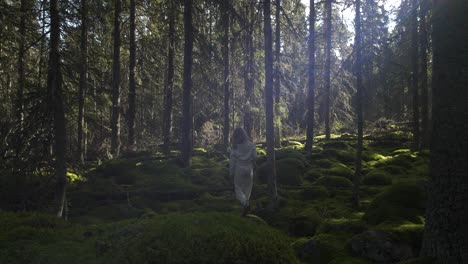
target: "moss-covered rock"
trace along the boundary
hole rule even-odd
[[[103,239],[99,240],[103,249],[99,257],[113,263],[126,262],[129,258],[135,263],[145,263],[151,260],[163,263],[184,263],[188,260],[193,263],[298,263],[288,237],[266,225],[258,223],[249,219],[227,214],[210,213],[208,214],[174,214],[142,220],[125,222],[112,226]]]
[[[378,169],[375,169],[366,174],[362,180],[362,184],[367,185],[376,185],[380,186],[387,185],[391,185],[392,183],[392,179],[390,175],[386,172]]]
[[[350,147],[346,142],[342,141],[330,141],[323,144],[323,148],[330,148],[344,150],[349,149]]]
[[[305,168],[304,164],[300,160],[293,158],[286,158],[277,161],[276,166],[277,182],[283,185],[298,186],[302,184],[302,178]],[[267,163],[264,163],[257,169],[257,173],[260,183],[266,183],[268,178],[268,170]]]
[[[315,184],[320,185],[322,185],[328,188],[351,188],[353,184],[352,183],[351,181],[343,177],[337,176],[324,176],[315,181]]]
[[[432,258],[426,257],[420,257],[418,258],[414,258],[399,262],[397,263],[400,264],[432,264],[436,263]]]
[[[346,257],[339,257],[334,259],[327,264],[370,264],[373,263],[368,260],[362,258],[349,256],[344,256]]]
[[[354,170],[353,170],[347,166],[341,163],[336,163],[329,169],[324,171],[326,175],[335,176],[339,176],[344,177],[350,180],[353,178],[354,174]]]
[[[310,168],[305,172],[304,177],[304,179],[309,181],[312,182],[323,176],[324,176],[320,169],[316,168]]]
[[[376,197],[369,206],[363,218],[368,223],[376,225],[385,222],[393,222],[410,221],[414,223],[422,223],[422,215],[424,215],[424,211],[426,198],[426,194],[423,182],[419,181],[408,181],[395,184]]]
[[[324,186],[318,185],[314,186],[312,186],[304,188],[301,192],[301,198],[304,200],[312,200],[323,199],[329,197],[329,193],[327,189]]]
[[[313,159],[312,164],[318,166],[322,168],[330,168],[337,162],[334,162],[328,159],[316,159],[318,160],[314,160]]]
[[[355,161],[355,154],[354,150],[346,150],[328,149],[324,149],[320,154],[324,157],[338,160],[338,161],[346,163],[351,163]]]
[[[323,221],[321,225],[318,230],[319,233],[343,233],[358,234],[363,232],[367,230],[368,228],[366,224],[362,220],[358,219],[338,218],[340,219],[330,219],[326,221]]]
[[[334,259],[339,258],[347,256],[345,246],[349,236],[345,235],[323,234],[319,234],[310,239],[301,238],[294,243],[294,247],[300,258],[307,263],[317,264],[328,263]]]
[[[357,235],[356,235],[349,241],[349,245],[352,251],[358,256],[367,258],[367,259],[381,263],[393,263],[413,257],[415,253],[412,249],[411,246],[395,237],[391,232],[380,230],[370,230]]]
[[[297,236],[313,236],[315,233],[322,220],[320,216],[314,211],[306,210],[299,215],[289,218],[289,223],[288,230],[290,234]]]
[[[384,166],[375,166],[377,167],[382,171],[389,173],[390,175],[397,176],[403,176],[407,174],[407,170],[404,168],[399,166],[393,165],[386,165]]]

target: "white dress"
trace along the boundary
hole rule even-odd
[[[253,184],[253,169],[256,158],[256,149],[255,145],[249,142],[237,145],[236,148],[231,150],[230,157],[230,175],[234,176],[234,180],[235,192],[237,198],[244,207],[248,206]]]

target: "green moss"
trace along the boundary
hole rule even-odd
[[[302,152],[297,150],[286,149],[282,148],[284,149],[277,150],[275,153],[275,157],[277,161],[285,159],[295,159],[301,162],[303,165],[304,167],[307,163],[307,160],[305,156]]]
[[[330,219],[326,221],[323,222],[318,230],[319,233],[349,233],[356,234],[364,232],[368,228],[366,224],[362,221],[359,219],[339,218],[337,219]]]
[[[224,167],[210,167],[212,168],[207,168],[195,169],[191,170],[191,175],[190,177],[193,184],[200,185],[206,187],[221,187],[229,185],[229,180],[228,169]]]
[[[323,148],[329,148],[345,150],[350,148],[350,147],[346,142],[342,141],[331,141],[323,144]]]
[[[314,160],[313,159],[312,164],[318,166],[322,168],[330,168],[337,162],[334,162],[328,159],[316,159],[318,160]]]
[[[301,191],[301,198],[304,200],[312,200],[323,199],[329,197],[329,193],[327,189],[323,186],[319,185],[315,186],[313,186],[307,187]]]
[[[315,233],[322,220],[320,216],[316,212],[312,210],[305,210],[298,215],[289,218],[289,223],[288,230],[290,234],[298,236],[313,236]]]
[[[329,169],[324,171],[327,175],[336,176],[341,176],[351,180],[353,178],[354,174],[354,170],[351,169],[347,166],[341,163],[336,163]]]
[[[425,165],[423,162],[423,164],[415,166],[414,166],[408,171],[408,175],[414,176],[421,177],[425,178],[429,176],[429,166],[426,162]]]
[[[277,161],[276,166],[277,182],[283,185],[298,186],[302,184],[302,178],[305,168],[304,164],[300,160],[293,158],[286,158]],[[260,183],[266,183],[268,176],[268,170],[267,163],[264,163],[258,168],[257,173]]]
[[[257,147],[256,150],[258,156],[264,156],[268,153],[265,152],[267,151],[261,148]]]
[[[345,257],[339,257],[334,259],[330,262],[327,264],[369,264],[373,263],[365,259],[356,257],[347,256]]]
[[[352,183],[351,181],[343,177],[337,176],[323,176],[316,181],[315,184],[322,185],[328,188],[351,188],[353,184]]]
[[[410,181],[406,182],[400,182],[390,187],[381,194],[376,197],[369,206],[363,218],[367,222],[374,225],[386,222],[393,222],[410,221],[416,223],[422,223],[421,217],[424,213],[426,194],[420,181]]]
[[[408,153],[406,154],[401,154],[394,156],[394,157],[383,160],[380,161],[375,164],[375,167],[385,167],[391,165],[402,167],[407,169],[411,167],[413,162],[416,158],[417,157],[412,155],[414,154]]]
[[[79,225],[72,225],[60,219],[53,215],[29,212],[30,213],[0,213],[0,263],[99,263],[95,257],[94,246],[93,241],[84,235],[85,231],[83,227]]]
[[[320,154],[324,157],[332,159],[335,159],[341,162],[348,163],[354,162],[355,158],[355,154],[354,150],[350,149],[351,150],[346,150],[328,149],[324,149]]]
[[[397,263],[400,264],[430,264],[437,263],[434,260],[428,257],[420,257],[418,258],[414,258],[407,260],[399,262]]]
[[[391,155],[394,156],[405,153],[410,153],[411,151],[410,149],[404,148],[402,149],[397,149],[392,152]]]
[[[380,170],[388,173],[395,176],[403,176],[407,174],[407,172],[405,168],[399,166],[393,165],[385,165],[387,166],[383,166],[379,167]]]
[[[304,175],[304,179],[308,180],[308,181],[312,182],[323,176],[323,174],[319,169],[315,168],[311,168],[307,170]]]
[[[303,239],[296,241],[295,247],[301,259],[308,263],[316,264],[324,263],[328,263],[334,259],[346,257],[347,253],[345,249],[346,242],[350,237],[346,235],[318,234],[308,241],[306,241]]]
[[[387,172],[377,169],[371,171],[362,179],[362,183],[365,185],[391,185],[392,183],[392,178]]]
[[[377,153],[373,151],[363,151],[362,155],[362,159],[367,162],[370,161],[375,161],[384,160],[388,158],[388,157],[381,154]]]
[[[163,263],[185,263],[188,259],[192,263],[209,263],[213,262],[234,263],[298,263],[288,237],[281,233],[265,225],[249,219],[227,214],[214,213],[206,214],[172,214],[156,218],[124,222],[112,226],[103,239],[99,243],[103,249],[99,257],[113,263],[125,262],[130,259],[134,263],[143,263],[153,260]]]

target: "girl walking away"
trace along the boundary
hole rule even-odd
[[[235,193],[237,198],[243,206],[243,211],[242,216],[245,216],[249,212],[250,208],[249,201],[252,189],[253,181],[253,171],[257,155],[255,146],[249,139],[244,129],[240,128],[235,128],[232,139],[232,147],[230,155],[230,174],[231,178],[234,178]]]

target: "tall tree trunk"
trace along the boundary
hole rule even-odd
[[[429,146],[429,135],[430,131],[429,126],[429,116],[428,105],[429,101],[428,94],[428,74],[427,70],[428,64],[427,52],[428,46],[428,37],[426,20],[428,4],[428,0],[422,0],[420,6],[420,49],[421,71],[421,137],[421,148],[426,150]]]
[[[121,0],[115,0],[114,23],[114,39],[113,56],[112,79],[112,106],[111,127],[112,131],[111,144],[111,149],[115,157],[118,157],[120,153],[120,101],[120,50],[121,43],[120,30]]]
[[[184,167],[191,167],[192,145],[192,132],[193,126],[192,111],[192,79],[191,75],[192,71],[192,64],[193,42],[194,40],[192,24],[192,0],[184,0],[184,34],[185,38],[184,43],[184,59],[183,82],[183,106],[182,112],[183,116],[182,135],[182,148],[181,153]]]
[[[131,150],[135,150],[136,146],[135,127],[136,103],[136,91],[135,76],[136,58],[136,54],[135,25],[135,10],[136,12],[135,0],[130,0],[130,34],[129,67],[129,86],[128,101],[129,105],[128,114],[128,144]]]
[[[84,164],[85,153],[83,148],[84,138],[83,134],[84,122],[84,102],[85,92],[87,85],[87,75],[88,67],[87,63],[88,31],[88,7],[87,0],[81,0],[81,5],[80,9],[81,13],[81,28],[80,51],[80,72],[79,83],[78,106],[78,119],[77,152],[77,158],[81,164]]]
[[[363,116],[363,96],[362,92],[363,88],[362,77],[362,40],[361,17],[361,0],[356,0],[355,5],[355,42],[354,46],[356,57],[356,63],[355,68],[357,91],[357,105],[356,109],[357,115],[357,125],[358,129],[357,146],[355,169],[355,172],[353,180],[354,187],[353,190],[353,204],[354,208],[359,208],[360,200],[360,196],[359,191],[361,178],[362,164],[363,136],[363,127],[364,123]]]
[[[281,87],[280,76],[280,52],[281,48],[280,27],[280,20],[281,0],[275,0],[276,7],[275,14],[275,49],[274,76],[275,98],[275,112],[276,116],[275,127],[275,147],[281,147],[281,124],[280,101],[280,91]]]
[[[268,178],[268,189],[272,203],[275,203],[277,199],[276,172],[275,163],[275,148],[274,125],[274,115],[273,108],[274,104],[273,95],[273,65],[272,42],[271,9],[270,0],[263,0],[264,15],[265,61],[265,99],[266,121],[266,140],[267,146]]]
[[[411,85],[412,97],[413,119],[413,139],[412,150],[418,150],[420,146],[419,121],[419,80],[418,76],[419,74],[418,51],[418,27],[417,16],[418,0],[412,0],[411,21],[411,56],[412,80]]]
[[[254,29],[254,6],[250,3],[254,2],[249,0],[246,6],[246,12],[247,16],[246,20],[248,24],[246,26],[246,40],[245,63],[245,88],[247,103],[248,106],[245,113],[244,118],[244,128],[250,138],[252,138],[253,134],[253,121],[252,110],[253,100],[254,80],[253,76],[254,72],[253,62],[254,58],[253,33]]]
[[[23,120],[23,109],[24,105],[23,100],[25,81],[25,49],[26,27],[26,17],[27,13],[26,8],[26,0],[21,0],[20,7],[20,18],[19,33],[20,37],[19,42],[18,65],[18,85],[16,101],[16,122],[19,129],[21,132]],[[22,144],[19,140],[16,144]]]
[[[224,114],[223,137],[223,141],[226,151],[229,144],[229,110],[230,82],[230,78],[229,71],[230,67],[229,48],[229,29],[230,25],[229,12],[229,0],[223,0],[223,24],[224,30],[223,43],[224,77]]]
[[[163,150],[166,155],[170,154],[170,147],[172,120],[171,121],[173,100],[172,95],[173,95],[174,77],[174,65],[175,43],[175,26],[176,6],[173,0],[169,0],[170,4],[169,17],[169,38],[167,76],[164,94],[164,103],[163,126],[163,137],[164,145]]]
[[[57,183],[56,191],[57,209],[57,216],[62,218],[65,206],[66,182],[66,162],[65,158],[66,154],[66,136],[65,117],[63,104],[62,89],[61,85],[62,79],[60,67],[60,55],[59,51],[60,39],[60,17],[58,4],[58,0],[50,0],[50,45],[48,69],[47,83],[48,99],[48,105],[50,110],[53,114],[54,132],[55,139],[54,143],[55,163],[55,171]]]
[[[331,46],[332,28],[331,30],[332,22],[332,0],[325,0],[325,8],[326,14],[324,23],[326,31],[325,34],[326,41],[325,54],[325,69],[324,73],[325,95],[325,131],[326,139],[329,140],[331,131],[330,126],[330,93],[331,71]]]
[[[468,2],[464,0],[435,0],[433,10],[433,31],[432,35],[433,51],[432,92],[433,90],[431,145],[430,174],[424,236],[421,255],[435,258],[436,263],[468,263],[468,226],[466,222],[468,215],[466,208],[468,203],[468,138],[465,133],[468,129],[468,49],[466,43],[468,36],[468,20],[466,16],[468,12]]]
[[[309,29],[308,50],[309,48],[308,83],[307,111],[307,127],[306,138],[305,151],[312,151],[313,142],[314,134],[314,122],[315,100],[315,5],[314,0],[310,0]]]

